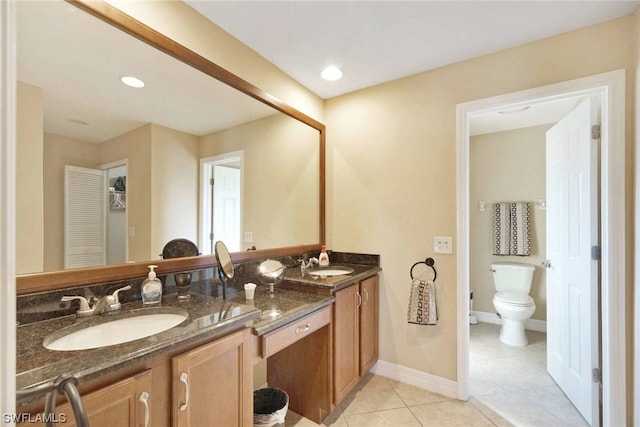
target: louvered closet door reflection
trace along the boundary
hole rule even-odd
[[[106,178],[103,171],[66,165],[65,170],[65,201],[64,205],[65,213],[64,236],[65,268],[75,268],[102,265],[106,263],[106,216],[107,194]]]

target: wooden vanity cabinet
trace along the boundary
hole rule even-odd
[[[91,427],[110,427],[114,426],[129,427],[148,426],[152,410],[151,401],[151,370],[147,370],[139,374],[124,379],[83,396],[82,401]],[[75,427],[76,425],[71,406],[67,403],[56,406],[56,422],[65,426]],[[38,423],[28,422],[17,424],[21,426],[32,426],[45,425]],[[36,420],[35,415],[32,419]]]
[[[173,426],[179,427],[220,426],[230,427],[235,426],[251,426],[253,422],[253,365],[250,330],[248,328],[174,357],[172,361],[172,396]]]
[[[216,339],[205,339],[172,349],[80,385],[80,391],[84,407],[88,414],[91,427],[134,427],[219,426],[253,426],[253,368],[251,332],[252,328],[246,323],[243,328]],[[57,421],[63,426],[75,426],[73,413],[63,396],[59,396],[59,402],[56,407]],[[43,400],[17,409],[21,413],[30,414],[31,418],[19,426],[45,425],[32,422],[38,415],[42,416],[44,404]]]
[[[353,388],[368,371],[378,359],[378,276],[376,275],[336,292],[334,307],[334,403],[338,404]]]

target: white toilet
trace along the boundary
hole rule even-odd
[[[503,322],[500,334],[500,340],[507,345],[516,346],[524,346],[528,344],[524,329],[524,322],[532,316],[536,308],[533,298],[529,295],[535,266],[526,264],[506,262],[504,263],[493,263],[491,267],[496,294],[493,299],[493,305],[501,317]]]

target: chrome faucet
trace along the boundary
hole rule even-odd
[[[302,275],[304,276],[306,269],[311,267],[315,264],[319,264],[318,258],[312,257],[307,261],[305,261],[304,258],[300,258],[299,257],[298,262],[300,262],[300,267]]]
[[[119,291],[130,290],[132,286],[128,285],[114,291],[113,294],[104,296],[96,300],[94,304],[90,305],[89,301],[85,298],[81,296],[63,296],[60,301],[71,301],[76,299],[80,301],[80,306],[76,313],[77,317],[90,317],[88,316],[103,314],[111,311],[115,311],[121,309],[121,304],[119,300]],[[91,298],[92,302],[95,298]]]

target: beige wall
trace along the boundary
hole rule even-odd
[[[456,255],[433,254],[433,236],[456,236],[456,104],[623,68],[632,73],[635,69],[633,32],[634,22],[632,16],[605,23],[391,82],[328,100],[325,113],[328,143],[328,243],[330,248],[346,251],[381,253],[382,270],[380,320],[380,355],[383,360],[445,378],[456,380],[456,266]],[[406,317],[409,289],[409,269],[414,262],[423,260],[433,255],[438,270],[437,291],[439,317],[438,326],[426,327],[407,324]],[[630,112],[635,89],[634,82],[627,80],[627,118]],[[632,121],[628,121],[627,140],[632,141]],[[627,285],[631,296],[631,278]]]
[[[635,283],[635,288],[633,292],[634,298],[627,298],[627,310],[628,326],[626,336],[627,349],[628,387],[630,391],[633,383],[633,392],[629,392],[627,402],[627,408],[634,408],[633,414],[629,410],[628,425],[640,425],[640,363],[638,359],[640,355],[640,308],[640,276],[638,272],[640,265],[640,215],[640,152],[638,145],[640,138],[640,110],[638,106],[640,102],[640,10],[636,10],[633,16],[634,24],[634,31],[632,36],[634,44],[633,57],[635,68],[629,71],[629,78],[634,86],[635,93],[634,101],[627,117],[629,122],[634,125],[634,143],[628,145],[627,155],[630,173],[634,174],[635,182],[631,176],[628,182],[627,201],[628,210],[633,213],[629,215],[627,235],[635,236],[635,242],[628,242],[628,249],[635,258],[635,262],[628,262],[627,277]],[[634,381],[631,376],[635,369]]]
[[[545,125],[475,136],[470,139],[470,207],[469,211],[470,235],[469,257],[470,261],[470,287],[474,292],[473,310],[490,313],[496,313],[492,301],[495,291],[490,266],[492,262],[517,262],[536,266],[530,294],[536,303],[536,311],[531,318],[546,321],[546,283],[544,271],[540,265],[545,258],[546,234],[546,224],[545,211],[540,209],[538,203],[540,199],[545,199],[545,133],[552,125]],[[526,201],[531,203],[531,237],[532,249],[531,256],[494,256],[491,249],[492,213],[492,204],[500,201]],[[486,202],[486,211],[480,212],[478,206],[480,201]]]
[[[15,228],[16,240],[16,274],[21,274],[42,271],[44,263],[43,217],[44,213],[42,166],[43,162],[43,150],[42,89],[18,81],[16,96],[17,101],[16,122],[17,143],[16,148],[16,213],[17,211]]]
[[[283,114],[272,116],[209,135],[202,138],[200,157],[205,158],[240,150],[244,152],[243,177],[243,198],[242,231],[251,231],[257,249],[315,243],[319,242],[319,188],[318,184],[319,168],[319,135],[317,131]]]
[[[152,128],[151,161],[151,237],[150,244],[151,256],[145,259],[157,259],[162,252],[164,245],[169,241],[176,238],[185,238],[197,243],[198,221],[198,170],[199,166],[198,153],[198,137],[158,125],[153,123]]]

